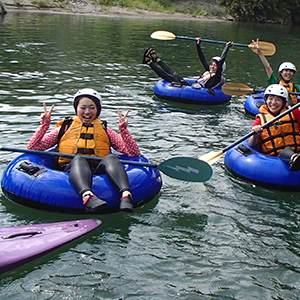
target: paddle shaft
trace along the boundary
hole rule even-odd
[[[250,92],[255,93],[260,93],[266,91],[264,90],[256,90],[252,88],[245,84],[241,83],[226,83],[222,86],[222,90],[225,94],[233,96],[234,95],[239,96],[247,94]],[[289,92],[289,94],[296,95],[300,95],[300,92]]]
[[[300,102],[298,103],[287,110],[261,126],[262,128],[266,128],[268,127],[278,120],[284,116],[288,114],[297,108],[299,108],[300,106]],[[252,131],[238,140],[230,145],[226,147],[222,150],[222,153],[224,153],[238,144],[250,137],[256,133],[255,131]]]
[[[266,91],[264,90],[253,90],[254,93],[260,93]],[[288,92],[289,94],[296,95],[300,95],[300,92]]]
[[[178,39],[183,39],[195,41],[198,39],[196,38],[189,37],[183,36],[177,36],[173,33],[168,31],[154,31],[150,36],[151,38],[161,40],[172,40],[177,38]],[[269,56],[273,55],[276,51],[276,47],[272,43],[266,42],[261,42],[260,40],[259,45],[261,50],[263,54]],[[250,49],[255,52],[254,45],[253,43],[248,45],[235,43],[232,43],[232,45],[236,46],[252,48]],[[201,37],[201,41],[206,42],[221,44],[228,44],[226,43],[228,42],[203,39]]]
[[[44,155],[58,157],[74,158],[76,155],[69,154],[56,152],[48,151],[42,151],[26,149],[13,148],[0,146],[0,151],[4,151],[19,152],[28,154],[39,155]],[[121,160],[119,161],[123,164],[127,164],[137,166],[149,167],[154,168],[158,168],[158,164],[146,163],[148,162],[131,161],[125,160]],[[100,161],[104,158],[98,157],[94,157],[81,155],[79,156],[89,160],[98,161]]]
[[[220,44],[227,44],[227,42],[221,41],[210,40],[204,39],[201,38],[201,42],[206,42]],[[176,36],[177,39],[183,39],[196,41],[197,40],[196,38],[181,36]],[[234,43],[232,43],[233,46],[248,47],[249,47],[249,45]]]
[[[212,170],[210,166],[207,162],[197,159],[189,157],[175,157],[166,160],[158,165],[151,163],[138,161],[124,160],[120,159],[119,161],[124,164],[135,166],[147,167],[152,168],[156,168],[168,176],[176,179],[193,182],[203,182],[208,181],[212,174]],[[38,155],[46,155],[50,156],[61,157],[74,158],[76,155],[62,153],[50,151],[40,151],[34,150],[5,147],[0,146],[0,151],[6,151],[21,152],[29,154]],[[87,156],[80,155],[80,156],[89,160],[100,161],[104,158]]]

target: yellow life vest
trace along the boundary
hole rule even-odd
[[[96,119],[91,123],[84,123],[76,116],[75,116],[71,125],[63,135],[59,142],[59,152],[64,153],[78,155],[86,155],[91,156],[104,157],[110,154],[110,141],[106,132],[100,119]],[[59,157],[58,163],[61,165],[68,163],[71,159],[63,157]],[[61,122],[57,123],[56,126],[61,126],[63,122],[62,120]]]
[[[263,129],[262,133],[260,137],[261,141],[261,145],[263,153],[272,156],[276,156],[280,152],[287,146],[290,146],[297,153],[300,149],[300,143],[299,126],[292,113],[289,113],[268,127]],[[261,126],[275,117],[269,113],[266,103],[260,107],[260,114],[256,115],[261,119]],[[281,113],[286,110],[285,106],[280,112]]]
[[[291,82],[290,81],[287,85],[282,79],[281,81],[280,79],[279,84],[285,87],[286,88],[288,92],[294,92],[296,91],[293,83]],[[293,105],[294,105],[298,103],[297,95],[293,95],[289,94],[290,99],[291,98]]]

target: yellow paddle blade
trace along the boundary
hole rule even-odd
[[[239,83],[226,83],[222,86],[222,90],[224,94],[231,95],[235,95],[239,96],[244,95],[250,92],[253,92],[254,90],[245,84]]]
[[[271,56],[275,54],[276,50],[276,48],[274,44],[267,42],[259,41],[259,46],[262,52],[265,56]],[[251,50],[255,52],[254,48],[253,50],[254,44],[252,43],[247,46],[250,48],[251,48]]]
[[[211,165],[212,165],[219,160],[222,155],[223,155],[223,151],[222,150],[218,152],[211,152],[207,154],[202,155],[204,156],[199,157],[199,159],[208,163]]]
[[[175,34],[171,33],[173,32],[165,31],[157,31],[153,32],[150,36],[151,38],[161,40],[171,40],[176,38]]]

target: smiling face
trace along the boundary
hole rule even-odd
[[[83,96],[80,100],[78,105],[77,108],[77,115],[83,123],[90,123],[96,119],[97,117],[97,108],[95,104],[90,98]]]
[[[216,62],[217,61],[212,60],[209,67],[210,71],[210,73],[216,73],[218,65]]]
[[[269,110],[273,115],[277,115],[283,107],[285,104],[285,102],[281,97],[273,95],[268,95],[267,99],[266,100],[267,105]]]
[[[293,77],[295,72],[293,70],[285,69],[281,71],[280,74],[282,78],[285,82],[289,82],[292,78]]]

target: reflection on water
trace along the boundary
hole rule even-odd
[[[299,216],[300,212],[299,193],[276,192],[263,189],[241,181],[226,172],[222,157],[213,167],[214,174],[210,180],[203,184],[178,181],[163,175],[164,184],[160,196],[132,214],[120,213],[98,216],[104,222],[94,232],[20,268],[0,276],[1,294],[11,299],[23,298],[56,299],[98,298],[103,299],[172,299],[299,299]],[[52,124],[73,113],[72,96],[79,88],[91,87],[100,91],[104,101],[101,118],[108,121],[109,126],[117,130],[117,107],[123,111],[130,109],[129,128],[145,156],[157,163],[174,156],[188,156],[195,157],[224,148],[248,132],[254,118],[245,114],[243,106],[246,97],[233,97],[229,104],[215,106],[190,106],[160,100],[153,96],[152,88],[158,79],[152,70],[141,64],[144,48],[151,47],[180,74],[186,77],[200,75],[203,71],[197,57],[194,42],[183,40],[161,41],[149,39],[154,30],[168,30],[180,35],[247,44],[256,37],[276,44],[277,54],[268,58],[275,72],[282,60],[298,61],[297,28],[267,25],[196,20],[190,21],[105,18],[76,15],[51,15],[36,13],[9,13],[0,24],[0,123],[1,145],[23,148],[38,125],[43,102],[50,106],[55,103]],[[232,47],[228,54],[226,76],[230,81],[244,83],[255,88],[262,88],[267,85],[265,72],[257,55],[248,48]],[[1,226],[8,226],[86,218],[88,216],[49,213],[19,206],[5,199],[2,194],[0,208]],[[204,52],[208,59],[221,53],[223,47],[216,44],[203,44]],[[1,172],[18,153],[3,152],[0,161]]]

